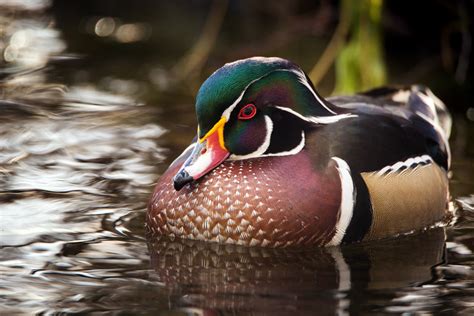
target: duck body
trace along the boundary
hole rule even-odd
[[[284,59],[258,57],[227,64],[212,75],[201,87],[197,99],[198,134],[195,140],[160,178],[148,206],[146,227],[148,234],[253,246],[283,247],[288,246],[324,246],[384,238],[424,228],[442,220],[447,216],[449,154],[448,137],[451,122],[445,107],[428,89],[418,86],[399,88],[382,88],[355,95],[325,99],[318,95],[308,78],[298,66]]]

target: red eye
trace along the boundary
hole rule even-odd
[[[245,120],[246,120],[250,119],[254,117],[257,111],[256,106],[253,104],[247,104],[241,109],[238,115],[238,119]]]

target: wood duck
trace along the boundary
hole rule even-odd
[[[254,57],[226,64],[211,75],[200,88],[196,99],[197,135],[190,146],[173,162],[158,182],[148,206],[146,226],[148,234],[250,246],[284,247],[289,246],[328,246],[384,238],[425,228],[446,219],[449,196],[447,172],[450,164],[449,135],[452,122],[445,106],[429,89],[420,86],[380,88],[350,96],[323,98],[317,93],[308,77],[296,64],[281,58]]]

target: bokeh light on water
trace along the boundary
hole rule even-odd
[[[247,2],[230,2],[226,5],[210,2],[170,5],[146,0],[135,6],[133,1],[119,1],[115,6],[93,1],[29,1],[9,0],[0,2],[0,275],[0,308],[4,314],[115,312],[138,314],[169,313],[243,314],[368,313],[403,313],[472,312],[474,305],[472,261],[474,248],[473,143],[472,105],[444,98],[454,113],[452,197],[458,216],[454,225],[382,242],[337,248],[303,250],[279,250],[235,247],[193,242],[145,241],[143,225],[146,204],[157,178],[193,137],[195,128],[192,96],[198,84],[207,74],[227,60],[257,53],[290,57],[309,71],[324,48],[337,16],[337,7],[322,1],[318,10],[304,1],[299,12],[290,1],[258,7]],[[203,64],[192,49],[209,18],[217,25],[222,11],[227,14],[212,58]],[[438,78],[426,73],[423,66],[404,79],[396,78],[392,82]],[[334,78],[329,74],[318,85],[325,94],[330,93]],[[400,73],[388,63],[389,73]]]

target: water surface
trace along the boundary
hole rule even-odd
[[[0,308],[4,315],[72,313],[190,315],[255,314],[438,313],[474,313],[474,201],[473,124],[464,113],[455,113],[453,138],[453,169],[451,183],[452,205],[458,217],[447,227],[440,227],[385,241],[340,247],[299,250],[250,248],[187,241],[145,240],[144,221],[147,201],[159,176],[192,138],[195,131],[192,98],[164,94],[152,99],[143,89],[143,85],[132,76],[127,79],[116,77],[121,71],[108,68],[84,67],[95,58],[67,50],[67,39],[54,24],[54,18],[47,12],[49,1],[12,1],[10,6],[0,7],[4,27],[0,116],[0,274]],[[147,75],[160,87],[169,84],[163,69],[156,64]],[[141,41],[149,26],[135,25],[135,37],[118,37]],[[93,26],[101,21],[99,32],[106,32],[109,21],[93,16]],[[125,59],[115,67],[131,67]],[[101,71],[110,72],[107,76],[99,75]]]

